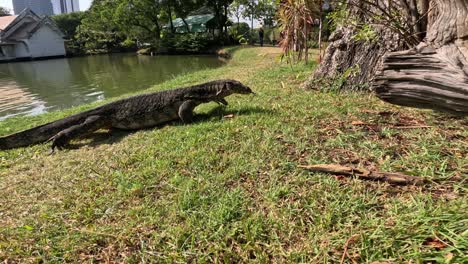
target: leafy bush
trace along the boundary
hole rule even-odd
[[[230,38],[236,41],[241,44],[245,44],[249,38],[250,28],[248,24],[244,22],[240,23],[237,23],[230,27],[228,33],[229,31],[229,34]]]
[[[120,44],[121,47],[127,49],[136,49],[136,45],[137,47],[136,41],[129,38],[126,39],[122,42]]]
[[[327,18],[328,18],[331,24],[331,28],[334,30],[339,27],[349,26],[353,27],[356,33],[353,37],[354,40],[358,41],[373,42],[378,40],[378,36],[375,27],[371,24],[359,22],[356,18],[352,16],[347,5],[339,5],[339,8],[335,11],[330,13]],[[375,19],[379,19],[376,15]]]
[[[165,36],[161,41],[161,46],[168,49],[169,53],[202,53],[206,51],[217,44],[217,40],[209,33],[188,33],[184,34],[169,34]]]

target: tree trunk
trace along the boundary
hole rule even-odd
[[[321,87],[324,80],[327,84],[335,80],[346,79],[346,82],[341,82],[341,89],[359,89],[368,88],[368,84],[372,82],[379,66],[382,62],[383,55],[390,50],[402,50],[404,44],[399,36],[390,30],[386,29],[382,26],[376,26],[376,34],[379,38],[373,41],[356,40],[355,36],[357,32],[356,28],[352,25],[346,25],[336,29],[330,36],[328,40],[329,44],[321,61],[319,66],[309,80],[304,83],[303,88],[316,88],[317,84]],[[351,15],[360,20],[365,20],[363,12],[363,2],[356,0],[348,0]],[[353,68],[353,74],[349,74],[351,68]]]
[[[181,18],[187,30],[187,33],[190,33],[191,32],[189,24],[186,22],[185,18],[181,17],[183,18]]]
[[[158,41],[158,43],[161,38],[161,29],[159,25],[160,24],[155,24],[155,33],[156,41]]]
[[[224,7],[224,28],[226,35],[228,31],[228,23],[227,25],[228,17],[228,7],[230,6],[226,5]]]
[[[170,24],[171,33],[175,33],[175,31],[172,18],[172,9],[170,5],[168,3],[168,12]]]
[[[251,32],[253,32],[254,26],[254,15],[252,12],[251,17]]]
[[[371,42],[357,41],[354,38],[356,31],[352,26],[337,28],[330,36],[329,40],[329,44],[319,66],[309,80],[304,84],[304,88],[311,88],[316,85],[316,81],[320,81],[325,80],[326,82],[345,78],[347,82],[343,82],[341,89],[362,89],[367,87],[373,80],[379,66],[382,62],[382,58],[388,50],[397,50],[402,47],[402,43],[394,33],[384,29],[379,29],[380,40]],[[349,68],[353,68],[353,74],[349,74]]]
[[[319,54],[319,64],[322,60],[322,19],[320,19],[319,30],[318,42]]]
[[[428,108],[451,112],[463,115],[468,115],[468,0],[433,0],[429,9],[433,13],[429,15],[427,38],[425,42],[421,42],[416,48],[401,52],[393,52],[386,55],[380,72],[375,79],[374,89],[378,97],[385,101],[395,104],[423,108]]]

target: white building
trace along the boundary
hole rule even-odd
[[[29,9],[26,9],[18,15],[0,17],[0,61],[23,59],[30,59],[46,57],[57,57],[66,55],[63,34],[52,20],[47,17],[41,17],[37,15]]]
[[[54,14],[58,14],[69,13],[73,12],[80,11],[79,4],[79,0],[51,0],[52,5]]]

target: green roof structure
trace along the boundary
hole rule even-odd
[[[190,32],[195,33],[206,32],[207,30],[207,26],[206,28],[207,23],[215,17],[213,14],[202,14],[200,15],[196,15],[188,16],[185,20],[189,26],[190,30]],[[178,18],[172,21],[172,22],[175,29],[176,33],[188,33],[187,28],[185,24],[181,18]],[[170,28],[170,24],[168,24],[163,28]]]

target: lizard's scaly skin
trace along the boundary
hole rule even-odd
[[[253,93],[250,88],[235,80],[218,80],[194,86],[140,95],[112,102],[96,108],[62,119],[5,137],[0,137],[0,149],[8,149],[26,146],[51,140],[53,143],[52,148],[64,146],[70,140],[102,128],[137,129],[152,127],[181,118],[185,122],[190,122],[193,108],[202,103],[215,102],[226,104],[225,97],[235,93],[244,94]]]

